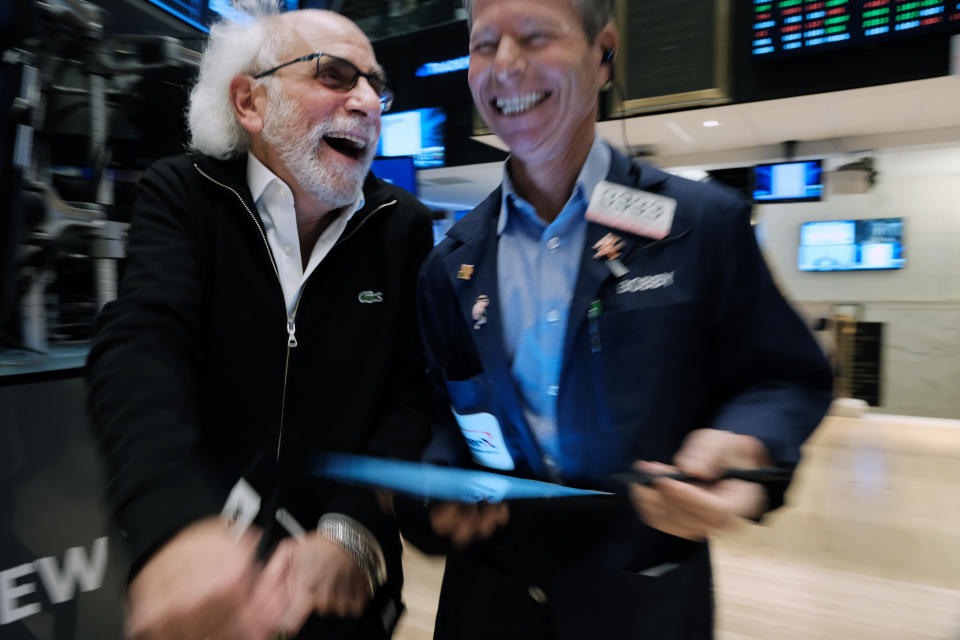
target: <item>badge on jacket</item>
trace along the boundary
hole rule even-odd
[[[512,470],[516,467],[514,461],[507,447],[499,422],[493,414],[485,412],[481,412],[470,414],[461,414],[451,407],[452,412],[457,422],[472,457],[476,463],[486,467],[501,470]]]
[[[594,190],[585,217],[591,221],[634,234],[658,240],[665,238],[671,230],[677,201],[671,198],[601,180]]]
[[[254,521],[260,510],[261,502],[261,496],[242,476],[232,489],[221,512],[221,516],[227,523],[232,533],[239,538],[250,526]]]
[[[593,259],[606,258],[606,264],[608,268],[614,276],[619,278],[630,272],[618,258],[621,254],[621,250],[625,245],[620,236],[612,233],[608,233],[591,247],[596,250],[596,252]]]

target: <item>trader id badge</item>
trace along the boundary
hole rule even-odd
[[[642,236],[658,240],[665,238],[670,233],[677,204],[674,199],[602,180],[595,188],[586,213],[586,218],[594,222]]]

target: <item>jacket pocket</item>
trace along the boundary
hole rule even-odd
[[[697,338],[696,332],[698,308],[695,300],[680,303],[649,307],[622,309],[602,314],[599,323],[600,338],[605,351],[615,353],[621,365],[656,360],[689,352],[689,348]]]
[[[642,573],[619,571],[574,571],[558,580],[557,626],[563,630],[560,638],[581,638],[585,637],[672,640],[712,638],[712,619],[713,615],[709,556],[705,543],[692,556],[677,563],[658,566]],[[590,611],[590,616],[583,616],[581,611]]]

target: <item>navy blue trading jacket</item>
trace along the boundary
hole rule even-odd
[[[558,401],[561,475],[566,482],[595,484],[611,472],[627,469],[635,459],[670,460],[690,430],[713,427],[760,438],[777,464],[792,465],[800,459],[800,446],[822,418],[831,398],[830,369],[808,330],[776,289],[758,248],[749,221],[749,207],[728,191],[679,178],[647,166],[634,165],[614,152],[608,180],[675,199],[678,203],[670,235],[658,241],[590,222],[570,312]],[[499,189],[454,227],[421,268],[418,305],[431,374],[458,413],[489,411],[497,417],[519,474],[549,479],[549,470],[524,418],[505,355],[497,283],[497,226],[501,197]],[[594,243],[611,231],[625,241],[620,260],[630,272],[615,278],[602,259],[594,259]],[[461,463],[467,451],[458,441],[441,434],[427,454],[436,461]],[[475,329],[471,310],[479,295],[489,296],[488,322]],[[470,279],[457,278],[462,265],[474,267]],[[599,300],[600,316],[590,319],[590,307]]]
[[[806,327],[777,290],[760,253],[749,220],[749,207],[727,190],[675,177],[650,167],[634,164],[614,151],[607,180],[677,200],[671,231],[658,241],[589,222],[569,315],[558,400],[559,474],[554,473],[525,420],[505,352],[498,295],[497,256],[500,188],[457,224],[427,258],[418,278],[418,309],[429,369],[437,394],[434,432],[424,460],[466,467],[476,463],[449,409],[461,414],[493,414],[515,468],[505,472],[588,487],[604,487],[610,473],[629,469],[635,459],[671,461],[686,436],[696,428],[713,427],[760,438],[776,464],[791,468],[800,460],[800,446],[824,416],[832,396],[829,366]],[[712,591],[707,547],[647,528],[627,503],[606,509],[537,509],[514,503],[509,524],[489,540],[448,556],[436,627],[436,638],[626,637],[688,640],[712,637]],[[433,536],[423,516],[401,506],[398,510],[406,537],[428,552],[450,551],[444,540]],[[625,242],[620,259],[629,272],[617,278],[603,261],[595,259],[593,245],[611,231]],[[490,453],[497,438],[469,437],[475,453]],[[480,296],[487,296],[486,323],[474,322],[474,309]],[[768,492],[770,509],[781,505],[785,485]]]

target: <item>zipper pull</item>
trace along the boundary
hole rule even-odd
[[[287,345],[290,349],[298,346],[297,339],[295,333],[296,328],[295,325],[295,321],[293,318],[289,318],[287,323],[288,341]]]

